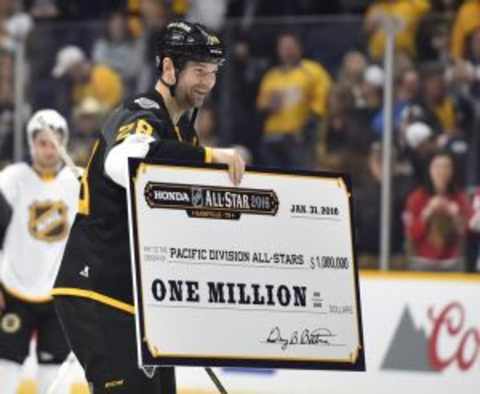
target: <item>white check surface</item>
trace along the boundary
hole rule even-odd
[[[350,219],[349,195],[341,178],[332,178],[247,172],[240,188],[274,190],[280,203],[276,216],[242,213],[239,220],[190,218],[184,209],[150,208],[144,196],[145,185],[150,182],[231,187],[226,171],[144,164],[134,177],[134,190],[130,191],[136,202],[136,211],[131,219],[137,221],[138,234],[134,237],[139,249],[140,262],[141,288],[135,285],[144,302],[136,307],[144,310],[146,339],[153,354],[177,357],[240,359],[298,360],[328,362],[354,362],[360,345]],[[231,261],[223,251],[232,251],[244,257]],[[177,293],[171,290],[169,280],[176,283]],[[191,291],[189,296],[187,281]]]

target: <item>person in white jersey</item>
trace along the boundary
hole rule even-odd
[[[66,120],[56,111],[48,109],[36,112],[28,122],[27,133],[31,156],[31,164],[17,163],[6,167],[0,174],[0,242],[2,256],[0,278],[0,394],[13,394],[17,392],[21,367],[29,352],[29,345],[33,333],[37,332],[37,348],[39,393],[43,394],[56,376],[57,369],[66,358],[70,350],[55,311],[50,293],[55,279],[72,222],[76,213],[79,191],[79,183],[72,171],[63,165],[58,147],[68,142],[68,128]]]

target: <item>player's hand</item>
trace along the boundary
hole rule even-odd
[[[2,290],[0,290],[0,312],[1,312],[6,309],[6,304],[5,297]]]
[[[212,163],[225,164],[228,166],[229,177],[233,184],[237,186],[241,183],[245,170],[245,162],[239,153],[239,152],[234,149],[228,149],[212,148]]]

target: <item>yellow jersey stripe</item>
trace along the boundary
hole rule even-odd
[[[135,309],[133,305],[126,303],[93,291],[75,288],[54,288],[50,293],[54,296],[74,296],[78,297],[87,298],[107,305],[131,314],[135,314]]]

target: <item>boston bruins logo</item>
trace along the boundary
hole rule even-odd
[[[59,241],[64,239],[68,232],[68,214],[67,216],[68,207],[61,201],[46,201],[42,202],[34,202],[29,208],[29,232],[34,238],[42,241],[51,242]]]
[[[16,332],[20,329],[21,325],[21,320],[19,316],[15,314],[11,313],[7,313],[1,318],[0,325],[1,329],[6,333],[11,334]]]

